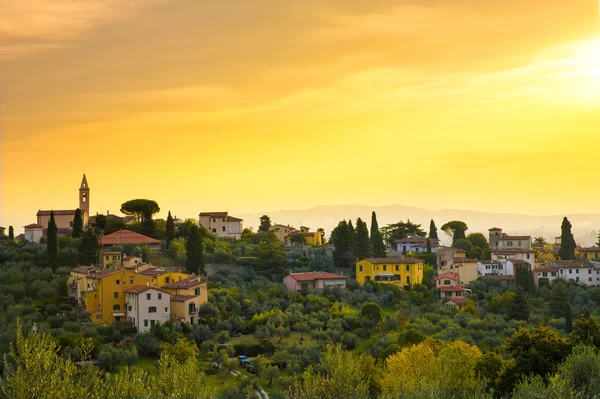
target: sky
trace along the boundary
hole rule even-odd
[[[233,214],[340,204],[386,205],[399,204],[435,209],[463,209],[538,214],[598,212],[598,149],[600,145],[600,32],[597,0],[370,0],[254,0],[250,1],[160,0],[0,0],[0,226],[21,226],[34,222],[37,209],[75,209],[82,173],[86,173],[91,190],[90,211],[119,213],[120,204],[135,197],[157,200],[163,217],[169,210],[180,217],[196,217],[200,211],[228,210]]]

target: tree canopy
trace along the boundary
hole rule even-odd
[[[371,252],[372,257],[377,258],[386,256],[386,249],[383,236],[379,229],[376,214],[373,210],[370,232]]]
[[[265,233],[269,232],[270,228],[272,225],[270,217],[268,215],[264,215],[260,217],[260,225],[258,231],[258,232],[262,232]]]
[[[73,222],[72,235],[73,238],[79,238],[82,236],[83,232],[83,223],[82,216],[80,208],[76,209],[74,218]]]
[[[426,236],[425,231],[421,228],[421,224],[412,223],[409,218],[406,222],[400,221],[396,223],[387,225],[381,229],[385,241],[389,247],[393,247],[395,241],[414,236],[419,236],[423,237]]]
[[[467,223],[458,220],[454,220],[446,223],[441,227],[442,231],[443,231],[452,239],[453,245],[457,240],[466,238],[465,234],[468,229]]]
[[[572,226],[567,217],[564,217],[562,222],[561,229],[561,243],[560,248],[558,254],[561,260],[570,260],[574,259],[574,252],[576,248],[576,245],[571,229]]]
[[[437,228],[433,219],[430,221],[429,234],[428,238],[433,239],[438,239],[438,232]]]
[[[123,203],[120,210],[123,214],[135,217],[137,221],[141,222],[142,229],[142,233],[149,236],[154,236],[155,232],[155,227],[153,219],[153,216],[160,211],[160,208],[156,201],[145,199],[135,199]]]

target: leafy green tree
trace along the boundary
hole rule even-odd
[[[306,239],[304,235],[302,233],[298,232],[297,232],[290,237],[290,242],[293,244],[297,244],[301,246],[307,245],[306,244]]]
[[[376,324],[381,321],[383,317],[383,313],[382,309],[380,305],[374,302],[369,302],[364,304],[361,308],[361,317],[362,317],[375,323]]]
[[[255,234],[252,230],[251,228],[244,228],[241,235],[241,240],[243,241],[247,241],[252,242],[254,238]]]
[[[264,215],[260,217],[260,225],[258,231],[259,232],[267,233],[269,232],[272,225],[270,217],[268,215]]]
[[[526,376],[532,374],[536,374],[544,377],[556,371],[559,364],[567,357],[571,350],[571,345],[568,339],[563,337],[556,331],[544,326],[540,326],[532,330],[520,327],[512,337],[506,339],[506,347],[507,351],[515,361],[515,370],[518,376]]]
[[[264,236],[257,246],[258,255],[260,259],[265,260],[283,260],[285,257],[285,252],[282,244],[272,230],[267,233]]]
[[[551,314],[555,317],[566,317],[566,309],[565,304],[570,302],[570,296],[567,290],[565,280],[557,280],[553,285],[550,297],[549,304],[549,309]]]
[[[446,223],[441,227],[442,231],[443,231],[452,239],[453,245],[457,240],[466,238],[465,234],[468,229],[467,224],[461,221],[454,220]]]
[[[120,230],[124,230],[127,226],[125,220],[122,218],[109,218],[104,229],[104,234],[106,235],[111,234]]]
[[[391,224],[386,226],[381,229],[385,241],[389,247],[393,247],[394,242],[408,237],[415,236],[425,237],[426,235],[425,231],[423,231],[420,224],[412,223],[409,218],[406,222],[400,221],[397,223]]]
[[[204,266],[206,261],[205,252],[205,247],[204,238],[200,231],[200,228],[196,225],[192,225],[186,240],[186,244],[185,246],[187,258],[186,265],[186,271],[189,273],[204,274]]]
[[[180,363],[185,363],[189,359],[195,359],[198,354],[198,352],[196,344],[185,339],[178,338],[175,344],[171,344],[165,341],[161,346],[161,354],[164,352],[166,355],[171,357]]]
[[[339,222],[337,227],[333,229],[331,237],[332,239],[332,243],[335,248],[333,254],[334,266],[338,268],[347,268],[352,266],[352,259],[354,256],[351,251],[349,230],[347,222],[344,220]]]
[[[349,220],[347,224],[348,234],[348,242],[350,250],[350,252],[354,253],[355,230],[351,220]]]
[[[437,228],[433,219],[430,221],[429,234],[428,238],[431,239],[438,239],[438,232]]]
[[[482,249],[488,248],[489,244],[487,238],[481,233],[471,233],[467,235],[466,239],[470,241],[473,247],[478,247]]]
[[[8,235],[9,239],[11,242],[14,241],[14,229],[12,225],[10,225],[8,231],[9,231]]]
[[[572,225],[565,216],[561,226],[561,243],[560,248],[558,254],[561,260],[569,260],[574,259],[574,252],[577,246],[574,239],[571,229]]]
[[[47,243],[48,263],[54,272],[58,266],[57,263],[58,253],[59,249],[58,244],[58,230],[55,219],[54,213],[55,212],[51,211],[50,218],[48,223],[47,234]]]
[[[409,328],[401,332],[398,336],[397,343],[401,348],[408,347],[419,344],[424,341],[427,337],[419,331],[413,328]]]
[[[454,241],[453,246],[453,247],[465,250],[467,254],[467,256],[469,256],[473,249],[473,245],[469,240],[465,239],[458,239]]]
[[[170,248],[171,242],[174,240],[175,236],[175,228],[174,221],[171,215],[171,213],[169,210],[166,222],[165,233],[165,237],[166,241],[167,249]]]
[[[524,289],[521,285],[517,286],[515,297],[514,295],[510,308],[509,316],[515,320],[523,320],[528,321],[530,314],[530,306],[527,300]]]
[[[98,214],[95,219],[95,223],[94,226],[98,234],[101,235],[105,233],[107,225],[108,225],[108,218],[106,215],[102,214]]]
[[[384,242],[383,236],[379,229],[376,214],[373,210],[370,232],[371,252],[372,257],[376,258],[385,257],[387,252]]]
[[[84,265],[98,265],[98,258],[101,246],[98,240],[98,236],[94,230],[89,228],[84,231],[82,236],[79,242],[79,246],[80,260]]]
[[[597,319],[593,316],[586,317],[582,314],[575,322],[574,328],[569,337],[572,342],[576,345],[578,344],[592,346],[600,349],[600,327],[598,324]]]
[[[534,244],[542,245],[546,245],[547,243],[546,239],[544,237],[540,236],[539,236],[534,239]]]
[[[369,233],[367,225],[361,218],[358,218],[356,222],[356,230],[354,236],[354,253],[356,257],[359,261],[366,258],[370,257],[370,249]]]
[[[269,381],[268,386],[272,388],[273,379],[276,379],[279,375],[279,368],[276,366],[270,366],[266,367],[262,370],[261,377]]]
[[[82,236],[83,232],[83,222],[81,212],[80,208],[76,209],[74,218],[73,222],[72,237],[75,238],[79,238]]]
[[[136,217],[137,221],[141,222],[142,234],[152,237],[155,235],[155,224],[152,216],[159,212],[160,208],[155,201],[146,199],[135,199],[123,203],[120,210],[123,214]]]

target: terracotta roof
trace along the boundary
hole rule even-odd
[[[454,257],[453,260],[454,263],[478,263],[479,261],[475,259],[460,257]]]
[[[544,267],[542,268],[537,268],[533,269],[533,272],[557,272],[561,269],[558,267]]]
[[[490,252],[494,253],[505,254],[524,253],[531,253],[535,252],[533,250],[518,248],[502,248],[498,249],[494,249]]]
[[[197,277],[192,277],[192,276],[185,279],[182,279],[178,281],[169,283],[162,286],[161,288],[166,289],[182,289],[194,287],[204,284],[204,282]]]
[[[583,252],[600,252],[600,247],[589,247],[587,248],[582,248],[578,249],[578,251]]]
[[[98,279],[102,279],[106,277],[110,276],[123,272],[123,269],[118,269],[116,270],[105,270],[99,273],[92,273],[87,277]]]
[[[455,285],[457,286],[444,286],[440,287],[440,291],[445,292],[459,292],[466,291],[464,290],[466,289],[459,285]]]
[[[466,253],[467,251],[463,249],[451,247],[440,247],[437,252],[451,251],[458,252],[462,252]]]
[[[443,279],[448,278],[455,280],[458,280],[459,277],[457,273],[447,272],[442,274],[441,274],[434,278],[434,280],[439,280]]]
[[[424,248],[427,244],[427,237],[416,236],[413,236],[394,241],[394,243],[398,243],[417,244],[422,245]],[[436,248],[439,244],[439,239],[430,239],[431,246]]]
[[[413,258],[407,257],[390,257],[386,258],[368,258],[363,260],[375,264],[411,264],[424,263],[424,261],[420,259]]]
[[[43,226],[36,223],[32,223],[34,224],[30,224],[23,227],[25,228],[43,228]]]
[[[170,299],[171,301],[180,302],[185,302],[192,299],[197,298],[197,296],[191,296],[175,295],[171,295]]]
[[[168,271],[162,269],[151,267],[153,268],[149,268],[140,272],[140,274],[150,276],[157,276],[168,273]],[[135,265],[138,266],[140,265]]]
[[[160,244],[160,240],[145,236],[141,234],[128,230],[121,230],[102,237],[101,244],[104,245],[132,244]]]
[[[596,267],[594,264],[586,260],[549,260],[547,263],[552,266],[558,266],[562,268],[591,268]]]
[[[458,305],[464,305],[472,301],[471,300],[471,299],[464,297],[454,297],[445,302],[453,302]]]
[[[488,229],[488,231],[502,231],[502,229],[495,227]]]
[[[532,236],[511,236],[504,234],[500,239],[501,241],[512,240],[521,240],[526,241],[532,238],[530,237]]]
[[[54,215],[72,215],[74,216],[76,210],[54,210]],[[39,210],[37,214],[35,215],[40,216],[48,216],[51,214],[52,210]]]
[[[287,276],[290,276],[297,281],[312,281],[316,280],[339,279],[346,279],[349,277],[345,276],[326,272],[309,272],[305,273],[291,273]]]
[[[520,265],[518,264],[525,265],[529,265],[529,262],[525,261],[526,260],[516,259],[509,259],[507,260],[514,264],[512,265]]]
[[[229,215],[228,212],[201,212],[199,217],[206,216],[213,218],[226,218],[226,222],[244,221],[243,220]]]
[[[138,285],[129,288],[124,291],[127,293],[142,293],[149,290],[155,290],[169,295],[171,294],[161,289],[154,287],[142,285]]]

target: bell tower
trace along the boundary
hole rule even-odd
[[[84,226],[89,216],[90,206],[89,208],[90,195],[90,191],[88,183],[84,173],[79,192],[79,209],[81,210],[84,223]]]

